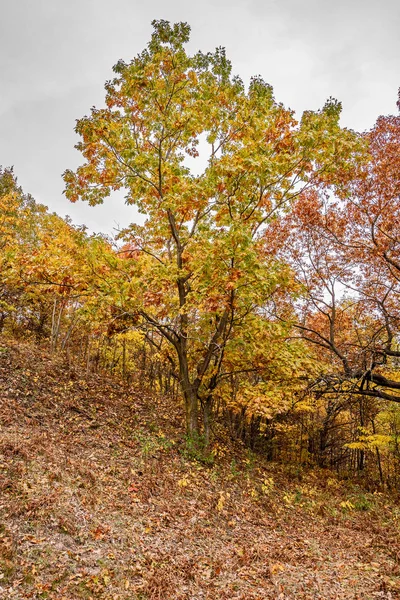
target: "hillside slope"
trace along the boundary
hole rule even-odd
[[[267,463],[240,447],[217,444],[215,461],[206,464],[194,459],[183,443],[180,413],[167,399],[158,398],[134,386],[128,389],[114,380],[84,374],[28,345],[12,343],[3,339],[0,345],[0,598],[69,600],[88,599],[121,600],[346,599],[400,598],[399,537],[400,510],[394,499],[337,481],[331,474],[318,472],[302,473]]]

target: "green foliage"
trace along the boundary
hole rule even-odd
[[[215,459],[215,454],[210,449],[206,439],[203,435],[195,434],[185,436],[185,443],[181,450],[182,456],[188,460],[206,465],[207,466],[213,466]]]
[[[153,456],[159,452],[167,451],[173,447],[173,442],[167,438],[163,435],[154,433],[147,434],[139,431],[134,433],[133,439],[138,442],[142,456],[146,458]]]

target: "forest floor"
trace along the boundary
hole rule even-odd
[[[0,344],[0,600],[44,599],[61,600],[162,600],[351,599],[400,598],[400,507],[396,499],[381,493],[370,494],[357,485],[338,481],[333,474],[320,471],[302,472],[266,462],[238,445],[215,445],[215,461],[203,465],[184,445],[180,410],[167,398],[159,398],[133,385],[129,388],[104,377],[89,375],[29,345],[1,339]]]

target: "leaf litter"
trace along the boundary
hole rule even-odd
[[[30,345],[2,339],[0,357],[0,599],[98,600],[259,600],[264,599],[363,600],[400,598],[399,503],[395,494],[371,493],[357,486],[336,479],[332,473],[296,469],[265,461],[235,442],[215,442],[208,461],[187,453],[180,407],[137,383],[128,387],[117,380],[97,375],[86,376],[85,370]]]

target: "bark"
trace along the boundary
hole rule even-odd
[[[204,436],[205,446],[208,447],[210,442],[210,423],[212,408],[212,397],[207,397],[203,405],[203,420]]]

